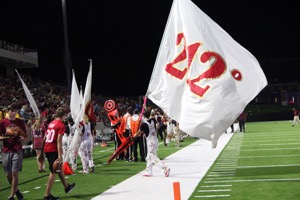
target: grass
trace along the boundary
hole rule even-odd
[[[300,195],[299,186],[300,188],[300,129],[298,126],[292,127],[290,121],[275,121],[271,122],[256,122],[248,123],[246,128],[247,132],[243,134],[239,133],[235,134],[219,156],[216,161],[199,184],[191,196],[189,200],[200,199],[225,199],[236,200],[271,199],[290,200],[299,199]]]
[[[111,187],[134,175],[139,172],[144,170],[146,166],[146,162],[136,162],[114,161],[107,165],[106,162],[112,154],[114,150],[114,144],[110,143],[107,147],[100,147],[100,145],[95,146],[93,154],[95,166],[96,166],[94,173],[84,174],[79,174],[78,171],[82,170],[81,161],[78,162],[78,169],[75,171],[76,175],[67,175],[67,181],[71,183],[76,182],[76,188],[69,194],[65,194],[63,187],[57,175],[57,180],[52,189],[52,195],[61,197],[62,199],[75,200],[85,200],[90,199],[102,193]],[[25,199],[35,200],[40,199],[43,197],[45,190],[49,172],[41,173],[37,173],[36,157],[31,157],[23,159],[23,171],[19,173],[19,186],[23,192]],[[195,141],[193,138],[186,138],[182,143],[182,147],[176,149],[174,142],[170,145],[166,147],[160,144],[158,154],[161,159],[166,157]],[[10,188],[2,169],[0,172],[0,199],[6,199],[10,193]],[[3,169],[2,163],[0,164],[0,168]],[[48,169],[48,165],[46,165],[46,169]]]
[[[212,166],[200,182],[188,200],[210,199],[251,200],[255,199],[264,200],[295,200],[300,198],[300,126],[291,127],[290,121],[273,121],[271,122],[248,122],[246,125],[246,133],[235,133]],[[79,174],[68,176],[68,181],[77,183],[76,189],[69,194],[65,194],[61,182],[56,182],[52,190],[53,195],[59,196],[63,199],[74,200],[84,200],[89,199],[105,191],[111,187],[145,169],[145,162],[136,162],[114,161],[108,165],[104,164],[113,152],[114,148],[113,143],[107,147],[96,146],[94,152],[94,159],[96,166],[95,172],[85,175]],[[44,193],[48,175],[48,173],[37,174],[36,161],[34,157],[24,159],[23,170],[20,174],[20,188],[24,191],[30,191],[24,194],[26,199],[34,200],[41,199]],[[5,178],[4,178],[3,169],[0,173],[0,199],[4,199],[8,197],[10,188]],[[162,159],[175,152],[181,149],[171,145],[167,147],[160,145],[158,155]],[[183,147],[187,146],[196,140],[192,138],[187,138],[182,144]],[[79,162],[79,170],[81,170],[81,166]]]

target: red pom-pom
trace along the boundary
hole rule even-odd
[[[53,167],[52,165],[53,172],[58,173],[61,171],[62,167],[62,162],[58,159],[53,162]]]

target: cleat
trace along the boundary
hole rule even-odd
[[[169,177],[170,172],[170,168],[167,167],[164,172],[165,176],[165,177]]]
[[[23,200],[24,198],[23,194],[21,192],[19,188],[16,192],[17,199],[19,200]]]
[[[77,183],[71,183],[73,184],[68,184],[67,188],[65,188],[65,193],[69,193],[75,188],[76,184]]]
[[[53,194],[49,194],[46,198],[44,195],[44,200],[59,200],[59,197],[55,197],[51,195]]]

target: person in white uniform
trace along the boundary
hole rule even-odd
[[[146,110],[145,109],[143,122],[140,128],[140,133],[141,133],[145,134],[147,142],[147,147],[146,166],[146,172],[144,176],[149,177],[153,176],[153,172],[152,170],[153,166],[157,166],[161,168],[163,173],[164,173],[165,177],[168,177],[170,172],[170,168],[162,161],[161,161],[157,155],[158,147],[159,144],[158,141],[156,129],[156,125],[155,127],[156,122],[155,118],[150,118],[150,110]]]
[[[80,154],[83,169],[82,173],[87,174],[90,172],[94,172],[94,165],[92,153],[93,151],[93,134],[92,136],[93,130],[93,124],[89,122],[89,119],[87,115],[84,115],[84,120],[83,118],[84,124],[82,136],[82,139],[79,150],[79,156]]]

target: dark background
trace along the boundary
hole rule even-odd
[[[124,1],[110,1],[92,0],[82,1],[66,0],[69,46],[71,53],[72,67],[75,71],[78,85],[84,86],[89,67],[88,59],[93,59],[93,79],[92,92],[108,95],[118,95],[131,96],[142,95],[146,93],[157,54],[172,3],[172,0],[163,0],[141,1],[134,0]],[[226,31],[239,43],[251,52],[259,61],[267,77],[269,83],[294,81],[299,79],[299,51],[300,41],[299,36],[300,10],[295,1],[216,1],[192,0],[196,5]],[[35,69],[20,69],[19,73],[30,74],[34,77],[58,83],[66,84],[66,76],[63,64],[64,40],[62,9],[62,0],[43,1],[39,0],[10,0],[0,2],[0,39],[12,43],[22,45],[28,48],[38,50],[39,68]]]

